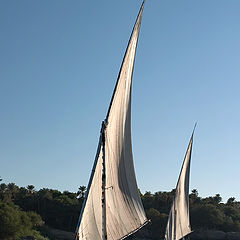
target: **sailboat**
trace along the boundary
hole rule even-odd
[[[118,240],[126,238],[137,231],[148,223],[146,216],[139,194],[134,169],[131,139],[131,99],[132,77],[134,66],[135,57],[143,12],[144,2],[143,2],[137,17],[124,57],[107,114],[106,118],[102,123],[97,151],[92,171],[86,192],[85,197],[76,230],[76,239],[83,240]]]
[[[191,157],[193,141],[193,137],[196,125],[195,124],[185,156],[177,184],[175,191],[175,194],[169,215],[165,235],[165,240],[178,240],[184,238],[189,235],[192,231],[191,230],[189,215],[189,187],[190,167]]]

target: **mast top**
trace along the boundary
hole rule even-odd
[[[192,136],[193,138],[193,134],[194,135],[197,124],[197,122],[196,122],[193,129]]]

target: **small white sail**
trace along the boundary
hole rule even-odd
[[[87,194],[80,217],[77,229],[78,238],[82,240],[102,240],[102,229],[104,225],[104,221],[106,221],[106,228],[107,240],[116,240],[124,238],[136,231],[148,222],[144,210],[138,191],[135,175],[133,161],[131,141],[131,96],[132,76],[136,50],[140,28],[144,4],[143,2],[136,22],[122,63],[117,82],[105,122],[104,136],[105,140],[105,148],[103,145],[103,139],[100,137],[99,145],[91,177],[89,182]],[[105,162],[106,184],[105,197],[106,209],[104,214],[102,207],[102,184],[103,154],[105,151]],[[102,218],[105,213],[105,220]]]
[[[165,236],[165,240],[178,240],[182,238],[191,233],[191,229],[189,217],[189,185],[190,165],[192,148],[193,140],[193,134],[192,134],[187,150],[182,167],[176,188],[175,192],[175,196],[173,202],[169,215]]]

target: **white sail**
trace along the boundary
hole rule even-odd
[[[106,220],[106,234],[108,240],[112,240],[123,239],[140,228],[147,223],[147,219],[144,210],[138,191],[134,169],[131,142],[131,96],[132,76],[136,50],[140,28],[144,4],[143,2],[136,22],[122,63],[117,82],[105,122],[104,137],[105,139],[103,147],[103,137],[101,136],[93,170],[89,184],[86,199],[81,213],[77,230],[78,238],[82,240],[102,240],[102,228]],[[105,152],[105,170],[106,180],[105,197],[106,209],[104,214],[102,207],[102,183],[103,155]],[[105,213],[105,220],[102,218]]]
[[[191,233],[191,229],[189,217],[189,185],[190,165],[192,148],[193,138],[193,134],[192,134],[187,150],[182,167],[176,188],[175,192],[175,196],[173,202],[169,215],[165,236],[165,240],[178,240],[182,238]]]

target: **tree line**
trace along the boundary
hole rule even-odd
[[[234,197],[229,198],[226,203],[223,203],[220,194],[204,198],[200,197],[197,190],[193,189],[189,195],[190,215],[191,228],[195,231],[214,230],[218,230],[226,232],[240,232],[240,202],[236,201]],[[174,189],[170,192],[157,192],[153,194],[151,192],[147,192],[141,196],[148,218],[151,219],[152,224],[148,226],[149,231],[152,235],[152,239],[163,239],[165,234],[165,229],[167,224],[168,216],[172,203],[175,191]]]
[[[86,186],[80,186],[76,193],[65,191],[63,192],[56,190],[44,188],[37,191],[32,184],[25,187],[20,187],[13,183],[6,184],[1,182],[0,187],[0,239],[21,239],[21,237],[30,235],[35,237],[40,240],[48,239],[41,235],[41,226],[46,225],[50,227],[62,230],[74,232],[75,230],[86,190]],[[222,203],[222,199],[219,194],[204,198],[200,197],[197,190],[193,189],[189,196],[190,210],[190,218],[192,229],[197,230],[205,230],[209,229],[213,230],[230,231],[240,231],[240,202],[236,201],[233,197],[229,198],[226,203]],[[174,195],[174,189],[170,192],[164,192],[160,191],[155,193],[148,192],[140,194],[148,219],[151,219],[151,223],[142,231],[147,231],[150,235],[151,239],[155,240],[164,238],[165,228],[167,223],[168,215]]]

